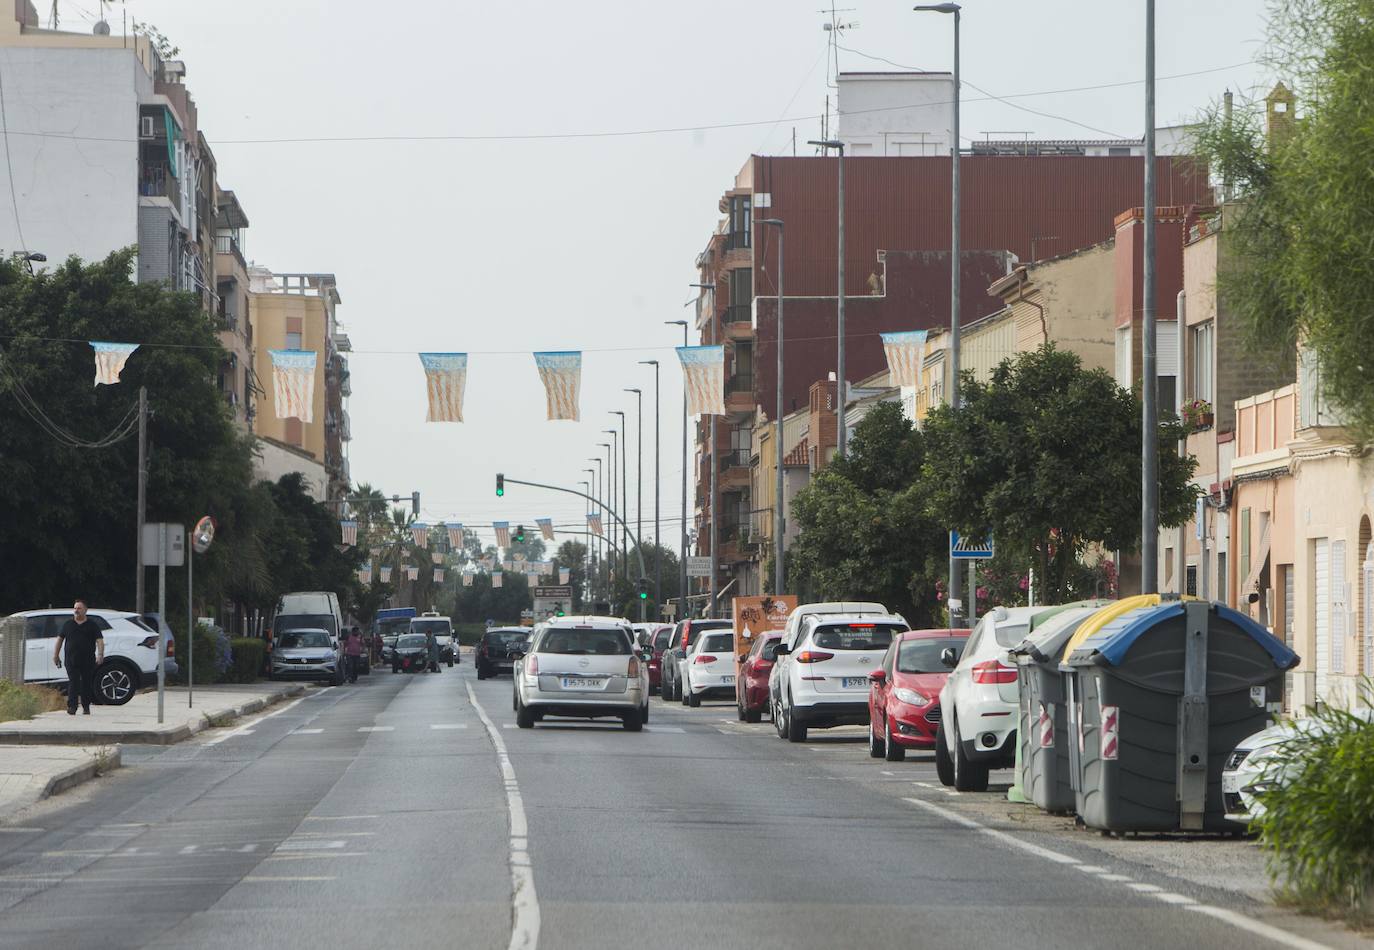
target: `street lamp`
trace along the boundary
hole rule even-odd
[[[604,498],[606,482],[605,472],[603,468],[604,459],[599,457],[593,460],[597,463],[598,479],[598,487],[597,492],[598,504],[602,507],[604,515],[605,502]],[[600,563],[605,564],[607,554],[603,542],[598,538],[597,546]],[[600,443],[599,447],[608,448],[608,444]]]
[[[1156,282],[1155,75],[1155,0],[1146,0],[1144,172],[1143,191],[1142,375],[1144,382],[1142,392],[1142,532],[1141,593],[1157,593],[1159,589],[1157,556],[1159,487],[1158,482],[1158,406]]]
[[[687,435],[688,417],[688,404],[686,387],[684,383],[683,394],[681,498],[680,545],[680,584],[678,621],[686,618],[687,592],[688,588],[687,567],[687,491],[688,445]],[[685,319],[664,321],[665,325],[677,325],[682,327],[684,348],[688,343],[688,323]]]
[[[588,599],[589,591],[588,586],[591,574],[591,545],[587,543],[584,547],[584,561],[583,600]],[[591,481],[583,480],[578,483],[586,489],[586,494],[591,495],[593,491]],[[592,503],[589,497],[584,504],[584,514],[589,515]],[[584,472],[593,473],[593,469],[583,469]]]
[[[621,473],[620,486],[621,490],[622,542],[622,567],[628,578],[628,487],[627,468],[628,442],[626,430],[626,412],[617,410],[609,410],[609,414],[620,416],[620,435]]]
[[[710,532],[708,544],[710,567],[708,590],[707,617],[715,616],[718,585],[718,501],[717,478],[718,469],[717,448],[717,428],[718,414],[711,413],[709,425],[709,500]],[[708,283],[693,283],[689,285],[700,290],[709,290],[713,292],[711,318],[714,319],[715,300],[714,293],[716,286],[714,282]],[[696,299],[698,304],[697,313],[699,327],[701,322],[700,293]]]
[[[774,451],[776,472],[773,526],[774,540],[774,571],[773,594],[780,597],[783,593],[784,581],[783,559],[784,555],[783,536],[785,523],[783,449],[784,378],[784,301],[783,268],[784,223],[780,218],[759,219],[758,224],[776,227],[778,232],[777,351],[775,425],[775,446]]]
[[[950,369],[949,404],[952,410],[959,409],[960,351],[960,268],[961,246],[960,215],[961,210],[960,187],[960,28],[961,6],[955,2],[914,6],[915,11],[934,12],[953,15],[953,79],[954,85],[951,154],[952,213],[951,218],[951,290],[950,345],[948,361]],[[951,557],[949,563],[949,588],[948,592],[949,624],[952,629],[961,627],[962,598],[958,562]]]
[[[641,365],[650,365],[654,368],[655,390],[654,412],[655,426],[655,439],[654,443],[655,461],[654,500],[655,504],[654,523],[655,531],[654,536],[656,548],[655,561],[655,600],[661,610],[662,601],[661,580],[662,552],[660,518],[660,465],[661,459],[659,431],[660,427],[659,387],[660,367],[658,360],[639,361]]]
[[[643,541],[642,510],[643,499],[642,494],[643,403],[642,390],[638,388],[624,388],[624,392],[636,394],[637,398],[638,413],[637,420],[637,500],[636,505],[637,533],[641,546]]]
[[[838,341],[837,364],[837,451],[840,457],[846,457],[847,451],[846,401],[847,397],[845,370],[845,249],[845,144],[837,140],[813,140],[808,143],[827,150],[834,149],[838,152],[838,214],[837,237],[838,250],[837,277],[837,333]]]

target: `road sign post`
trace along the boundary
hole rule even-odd
[[[157,681],[158,687],[158,724],[164,723],[165,673],[166,644],[159,625],[166,623],[166,568],[184,566],[186,554],[185,547],[185,530],[183,525],[164,523],[144,524],[143,543],[143,566],[158,566],[159,591],[158,595],[159,613]]]
[[[951,559],[980,560],[991,559],[994,555],[993,538],[989,537],[981,540],[962,538],[957,531],[950,531],[950,555]]]
[[[689,556],[687,560],[687,575],[689,578],[694,577],[711,577],[712,559],[708,556]]]

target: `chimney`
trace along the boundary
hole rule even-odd
[[[809,391],[809,423],[808,438],[810,450],[814,453],[813,471],[823,468],[837,447],[836,382],[832,379],[813,383]]]
[[[1266,110],[1266,137],[1270,148],[1285,141],[1292,133],[1296,124],[1295,106],[1297,98],[1280,80],[1265,98]]]

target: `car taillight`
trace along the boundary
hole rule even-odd
[[[174,657],[175,653],[175,641],[172,637],[167,637],[166,642],[166,646],[165,648],[167,657]]]
[[[803,663],[814,663],[826,661],[834,657],[833,653],[810,650],[803,650],[795,656],[796,662]]]
[[[1017,682],[1017,668],[1006,666],[996,659],[992,659],[976,664],[972,668],[972,678],[975,683],[987,685],[1013,684]]]
[[[698,655],[694,661],[697,664],[707,664],[716,662],[718,658],[713,655]]]
[[[530,656],[526,664],[525,668],[526,674],[538,676],[539,668],[537,656]]]
[[[639,662],[638,658],[632,656],[628,662],[627,673],[627,677],[638,677],[639,673]]]

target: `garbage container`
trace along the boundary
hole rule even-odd
[[[1080,626],[1105,608],[1115,606],[1115,601],[1089,600],[1072,603],[1034,617],[1029,635],[1009,652],[1018,666],[1019,723],[1018,734],[1019,750],[1017,783],[1026,799],[1049,812],[1071,812],[1075,804],[1069,769],[1069,734],[1067,709],[1059,663],[1064,647]]]
[[[1236,830],[1224,816],[1220,775],[1226,756],[1242,739],[1268,726],[1282,699],[1284,672],[1297,664],[1299,658],[1258,623],[1220,603],[1173,600],[1124,612],[1082,641],[1075,635],[1062,665],[1074,736],[1070,753],[1076,812],[1088,827],[1112,831],[1169,831]]]

